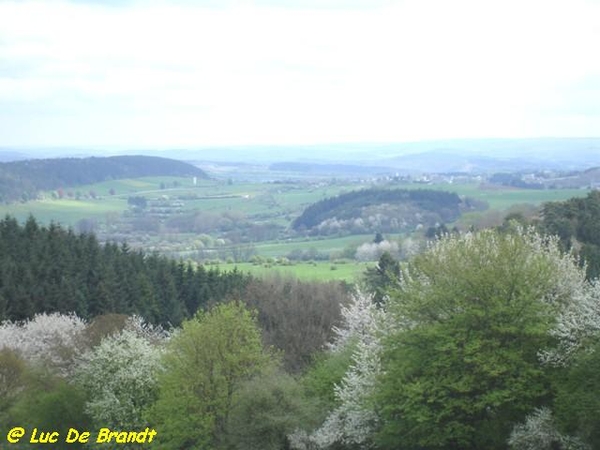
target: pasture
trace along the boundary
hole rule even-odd
[[[239,271],[261,277],[277,275],[284,277],[295,277],[303,281],[328,281],[335,280],[344,281],[348,283],[354,283],[362,277],[368,267],[372,267],[376,264],[372,262],[367,263],[343,260],[335,262],[299,262],[289,265],[268,264],[236,263],[224,263],[217,265],[222,271],[229,271],[235,268]]]

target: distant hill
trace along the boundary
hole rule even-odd
[[[444,173],[453,172],[478,173],[513,172],[551,170],[580,170],[600,164],[600,141],[592,139],[587,147],[584,140],[549,140],[498,141],[476,141],[452,146],[433,148],[422,152],[395,156],[386,160],[385,166],[395,169],[402,173],[422,172],[431,173]],[[480,148],[474,147],[479,142]]]
[[[342,174],[353,168],[348,166],[369,166],[377,171],[382,167],[393,173],[409,174],[463,172],[488,174],[501,171],[514,172],[525,170],[581,170],[600,165],[600,137],[581,138],[448,139],[424,141],[375,143],[337,143],[302,145],[250,145],[186,148],[165,148],[161,149],[141,148],[134,151],[138,154],[157,156],[167,155],[178,160],[205,162],[228,162],[258,164],[265,166],[274,163],[304,163],[329,165],[326,169],[328,173],[335,169],[340,169]],[[11,151],[56,157],[99,154],[95,148],[35,148],[22,149],[6,148]],[[110,148],[111,154],[123,154],[131,149]]]
[[[185,162],[160,157],[146,156],[115,156],[105,157],[38,159],[0,163],[0,201],[7,202],[30,199],[35,197],[39,191],[78,186],[110,180],[151,176],[192,176],[200,178],[209,178],[203,170]]]
[[[412,231],[419,226],[428,227],[455,221],[463,211],[486,207],[468,198],[463,200],[455,193],[431,190],[379,189],[366,189],[347,193],[319,201],[309,206],[291,225],[298,231],[305,230],[312,234],[329,235],[343,231],[355,234],[376,232],[399,232]]]
[[[386,174],[392,172],[389,167],[364,165],[357,165],[334,163],[322,163],[324,164],[305,162],[278,162],[270,165],[268,169],[272,171],[301,173],[315,175],[341,175],[339,174],[361,176],[375,174]]]
[[[27,159],[27,155],[23,153],[18,152],[0,148],[0,162],[5,162],[22,160]]]
[[[584,188],[582,187],[596,188],[600,187],[600,167],[595,167],[584,171],[573,172],[563,176],[543,180],[545,186],[553,188]]]

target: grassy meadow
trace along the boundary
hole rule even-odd
[[[242,263],[224,263],[216,265],[222,270],[227,271],[235,269],[239,271],[261,277],[267,276],[271,276],[276,274],[283,277],[292,276],[304,281],[322,281],[339,280],[352,283],[361,278],[367,268],[375,266],[375,262],[358,262],[342,260],[343,261],[327,262],[322,261],[316,262],[297,262],[290,265]]]
[[[446,190],[488,202],[491,209],[501,210],[505,210],[515,205],[524,204],[540,205],[543,203],[551,201],[562,201],[574,197],[583,197],[587,195],[588,190],[576,189],[555,189],[541,190],[510,188],[484,187],[473,184],[466,185],[448,185]]]
[[[295,250],[302,250],[304,251],[312,249],[321,253],[343,252],[344,249],[352,248],[373,240],[373,235],[353,235],[341,237],[334,237],[326,238],[320,237],[312,238],[292,239],[284,241],[271,241],[258,243],[254,244],[258,254],[264,257],[281,257]],[[387,239],[395,239],[400,237],[400,235],[387,235]]]

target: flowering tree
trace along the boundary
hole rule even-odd
[[[564,367],[569,365],[577,351],[595,338],[600,335],[600,281],[594,280],[590,282],[583,282],[572,287],[573,291],[572,300],[563,306],[554,325],[550,331],[551,335],[557,339],[558,343],[556,347],[541,351],[540,355],[542,362],[555,366]]]
[[[359,342],[353,358],[353,363],[339,385],[335,385],[335,395],[340,405],[332,411],[321,427],[312,434],[311,438],[318,448],[329,448],[337,444],[343,444],[358,445],[362,448],[371,448],[373,435],[378,426],[379,418],[376,412],[372,399],[376,385],[376,381],[381,369],[380,358],[380,342],[375,339],[370,342]]]
[[[532,414],[528,415],[524,423],[515,426],[508,441],[510,448],[516,450],[552,450],[556,449],[565,450],[589,450],[589,447],[584,444],[579,440],[575,438],[561,434],[557,429],[554,419],[551,412],[548,408],[543,407],[535,410]]]
[[[0,348],[7,348],[13,351],[29,363],[41,364],[62,375],[71,374],[74,367],[76,358],[87,349],[84,334],[86,327],[85,321],[74,314],[43,313],[36,315],[31,319],[22,323],[10,322],[3,322],[0,326]]]
[[[332,342],[326,346],[333,352],[340,351],[358,340],[369,340],[373,339],[373,331],[376,325],[376,321],[383,313],[376,306],[373,300],[373,296],[360,291],[352,296],[352,300],[346,305],[341,305],[341,327],[333,326],[333,332],[334,336]]]
[[[290,443],[293,449],[301,450],[330,448],[338,444],[358,445],[362,448],[371,447],[373,433],[377,426],[378,418],[371,400],[374,390],[377,377],[380,371],[380,340],[381,328],[385,323],[385,312],[376,306],[371,296],[358,292],[348,306],[343,306],[341,311],[343,326],[334,328],[335,337],[329,348],[332,353],[340,353],[350,346],[355,348],[350,367],[339,384],[334,387],[337,406],[328,416],[322,426],[312,433],[302,430],[298,430],[290,436]]]
[[[356,248],[355,259],[359,261],[371,261],[379,259],[383,253],[388,253],[398,259],[400,252],[400,248],[397,242],[383,240],[379,242],[365,243]]]
[[[98,425],[134,429],[145,425],[143,414],[146,408],[156,399],[157,375],[161,367],[160,360],[162,352],[162,344],[166,341],[167,335],[161,328],[156,328],[146,324],[137,316],[128,320],[124,329],[120,332],[105,337],[98,346],[84,354],[77,369],[76,378],[79,385],[84,388],[88,396],[86,410]]]
[[[124,330],[130,331],[139,337],[151,344],[162,345],[169,339],[170,335],[162,326],[151,324],[145,321],[143,317],[134,314],[127,319],[124,326]]]

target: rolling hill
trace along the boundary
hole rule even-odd
[[[355,234],[376,232],[375,231],[398,233],[413,230],[419,226],[434,226],[440,223],[448,223],[457,219],[463,211],[478,207],[471,199],[462,199],[455,193],[432,190],[378,189],[371,188],[346,193],[321,200],[307,207],[300,216],[295,219],[291,226],[298,231],[304,230],[314,234],[336,234],[343,228]]]
[[[80,186],[104,181],[151,176],[188,176],[203,179],[208,177],[204,171],[199,168],[184,162],[160,157],[148,156],[114,156],[105,157],[38,159],[0,163],[0,201],[5,202],[21,201],[36,198],[38,191]]]

